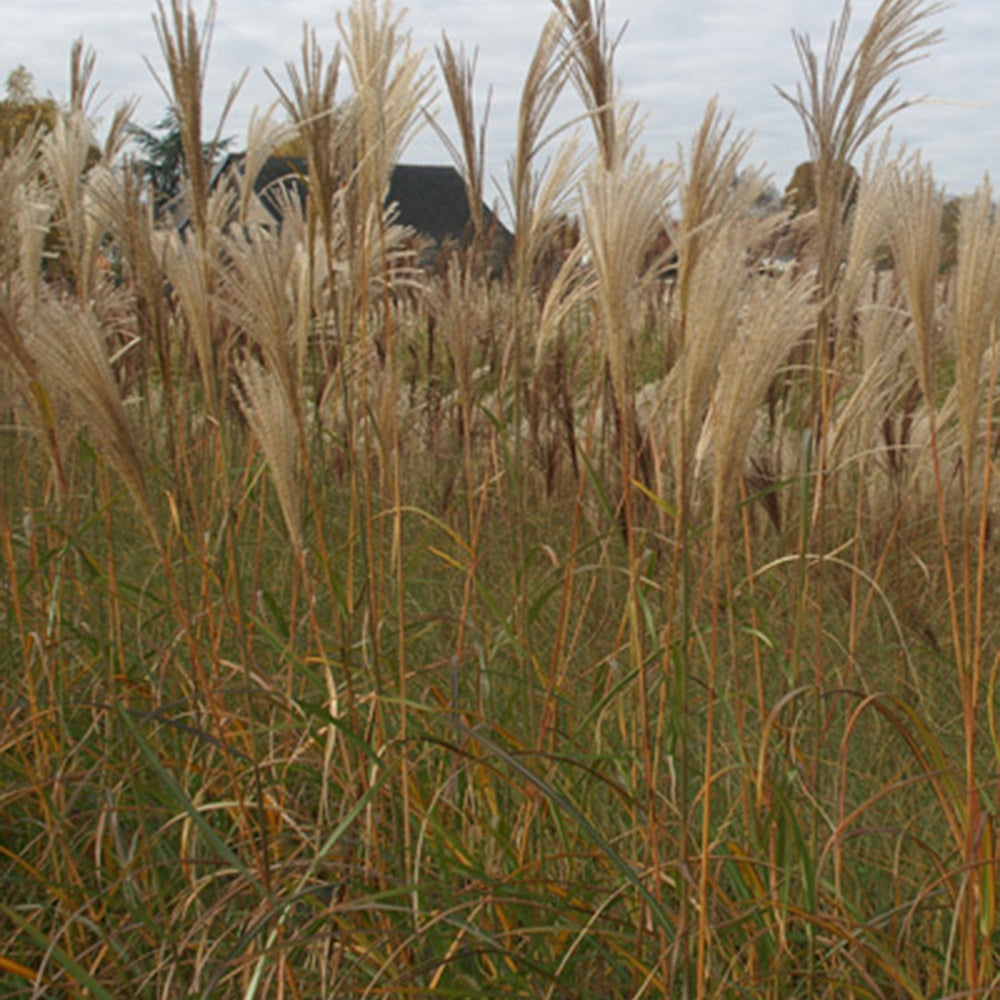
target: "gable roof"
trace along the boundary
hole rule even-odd
[[[411,228],[434,244],[436,250],[451,242],[463,248],[470,243],[472,232],[472,218],[464,180],[453,166],[398,164],[393,169],[384,204],[397,204],[397,223]],[[254,180],[254,191],[274,221],[281,222],[280,200],[276,195],[278,188],[295,193],[303,204],[307,196],[308,165],[305,159],[297,157],[269,157]],[[484,203],[483,219],[490,237],[491,257],[502,266],[513,246],[513,235]],[[231,169],[241,170],[245,161],[245,155],[229,154],[216,175],[215,184]]]
[[[464,245],[473,225],[465,183],[455,167],[447,166],[397,164],[392,171],[386,203],[396,203],[398,207],[398,222],[409,227],[441,244],[450,239]],[[508,238],[513,238],[484,203],[483,208],[484,222],[488,229],[501,233]]]

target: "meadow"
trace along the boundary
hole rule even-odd
[[[822,52],[796,35],[803,83],[785,97],[804,128],[815,172],[811,239],[787,267],[774,258],[789,215],[758,211],[769,178],[746,160],[750,139],[713,104],[675,164],[658,163],[644,150],[637,109],[615,93],[614,50],[599,3],[557,0],[525,78],[508,188],[515,243],[502,275],[492,274],[472,59],[444,41],[430,69],[391,6],[358,0],[340,16],[341,47],[327,56],[307,32],[299,60],[274,77],[279,106],[249,127],[245,172],[217,185],[201,155],[205,29],[179,0],[157,8],[163,62],[186,153],[182,228],[156,217],[148,187],[126,153],[128,106],[116,114],[99,148],[89,112],[95,58],[75,49],[70,100],[53,127],[27,135],[0,163],[0,994],[12,998],[657,997],[987,998],[1000,990],[997,484],[1000,233],[989,183],[962,199],[952,247],[943,237],[944,195],[918,153],[898,154],[882,136],[904,100],[894,81],[901,66],[934,53],[939,4],[884,0],[852,49],[845,5]],[[474,210],[469,245],[424,269],[382,194],[438,78],[454,115],[455,148]],[[308,199],[285,198],[281,226],[260,214],[255,167],[292,141],[308,162]],[[558,95],[574,88],[586,112],[573,128],[552,119]]]

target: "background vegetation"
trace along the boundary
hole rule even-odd
[[[339,17],[342,45],[328,58],[310,35],[277,84],[281,111],[250,126],[244,176],[212,185],[200,114],[206,29],[176,0],[156,15],[182,158],[183,228],[160,222],[148,175],[125,154],[130,109],[122,108],[99,147],[87,112],[94,58],[74,50],[70,103],[16,136],[0,163],[0,625],[0,986],[5,997],[520,996],[543,997],[973,997],[998,989],[997,826],[996,399],[1000,240],[988,183],[953,208],[954,258],[942,248],[943,196],[919,155],[899,156],[876,137],[900,106],[894,74],[934,44],[936,3],[884,0],[855,51],[846,46],[847,4],[820,54],[797,36],[803,84],[787,97],[808,138],[815,194],[810,242],[787,259],[788,217],[756,211],[768,179],[744,162],[748,141],[715,106],[672,167],[646,158],[633,106],[619,99],[602,5],[557,0],[525,80],[508,189],[516,241],[503,278],[490,278],[481,215],[469,246],[432,273],[415,268],[412,243],[381,199],[434,81],[393,8],[359,0]],[[473,206],[481,204],[484,131],[472,105],[473,60],[445,42],[437,54]],[[264,223],[252,187],[256,164],[289,141],[308,159],[308,203],[288,199],[281,227]],[[580,93],[589,140],[549,120],[557,96],[569,85]]]

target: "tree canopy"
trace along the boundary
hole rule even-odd
[[[39,98],[35,95],[33,75],[21,64],[8,73],[5,85],[5,98],[0,101],[0,155],[5,155],[34,128],[48,130],[53,127],[59,114],[59,107],[52,98]]]
[[[133,123],[129,130],[131,137],[140,153],[139,161],[145,177],[151,183],[157,210],[161,210],[179,195],[186,164],[180,123],[175,109],[169,108],[149,130]],[[231,137],[202,144],[202,154],[206,165],[210,167],[232,142]]]
[[[815,164],[811,161],[804,161],[797,166],[784,192],[784,205],[791,210],[793,215],[797,216],[810,211],[817,206],[817,197],[815,171]],[[841,194],[841,200],[847,210],[856,201],[860,180],[857,170],[850,166],[844,179]]]

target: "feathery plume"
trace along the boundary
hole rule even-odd
[[[215,21],[216,1],[211,0],[202,27],[198,27],[193,9],[190,5],[185,8],[181,0],[171,0],[169,10],[164,5],[164,0],[158,0],[154,24],[169,79],[169,88],[151,65],[150,69],[176,114],[180,129],[184,158],[186,184],[185,201],[194,230],[204,247],[208,228],[207,203],[209,192],[209,167],[203,154],[203,97],[208,58]],[[211,146],[214,150],[220,140],[225,121],[246,76],[246,72],[230,87]]]
[[[250,357],[244,357],[237,365],[239,381],[236,391],[240,407],[261,447],[269,467],[289,537],[297,551],[301,551],[303,546],[297,473],[297,431],[294,413],[279,376]]]
[[[736,485],[745,465],[756,412],[768,387],[794,344],[815,320],[814,279],[809,275],[795,276],[789,271],[775,279],[764,279],[755,283],[746,299],[737,331],[724,347],[719,358],[719,376],[714,391],[710,420],[705,424],[713,443],[713,522],[716,532],[721,531],[737,495]]]
[[[963,201],[959,224],[954,333],[956,352],[956,384],[963,459],[963,483],[966,497],[971,496],[975,443],[978,436],[983,355],[997,331],[997,321],[1000,314],[1000,226],[996,219],[991,186],[987,180],[974,194]]]
[[[891,428],[898,415],[901,401],[912,384],[912,376],[903,372],[905,364],[907,315],[892,302],[893,291],[888,281],[877,285],[875,300],[859,305],[854,318],[858,344],[858,370],[851,389],[833,415],[829,431],[827,464],[830,469],[844,469],[850,464],[856,465],[864,482],[872,486],[872,480],[863,474],[873,459],[885,468],[891,477],[902,473],[905,465],[904,440]]]
[[[794,94],[777,87],[779,95],[791,105],[803,124],[815,175],[818,223],[819,284],[821,301],[828,303],[838,278],[849,220],[844,208],[854,195],[851,175],[853,159],[881,125],[913,103],[899,98],[899,82],[893,78],[902,68],[926,56],[928,50],[941,39],[942,31],[925,29],[925,21],[945,8],[943,4],[919,0],[882,0],[855,51],[844,61],[851,10],[850,0],[845,0],[839,18],[831,25],[822,66],[807,35],[793,31],[793,40],[805,83],[798,83]],[[825,307],[819,311],[817,347],[829,351],[834,333],[829,327],[832,317]]]
[[[482,247],[485,234],[483,203],[486,128],[489,112],[489,103],[477,135],[474,106],[474,83],[476,56],[467,57],[464,48],[455,49],[445,34],[441,46],[435,50],[458,127],[461,151],[452,147],[452,154],[460,168],[465,185],[477,246]]]
[[[344,58],[351,76],[358,112],[357,180],[360,205],[380,209],[393,166],[421,122],[419,110],[431,91],[431,74],[422,69],[423,50],[411,50],[411,33],[401,29],[404,13],[394,13],[391,0],[355,0],[344,14],[338,14],[337,21],[343,43]]]
[[[600,156],[606,168],[610,171],[620,137],[627,141],[627,136],[619,137],[616,117],[617,85],[614,73],[614,54],[622,34],[612,40],[608,36],[605,0],[553,0],[554,5],[564,18],[569,35],[566,44],[569,55],[572,78],[590,117]]]
[[[545,134],[545,127],[554,105],[565,85],[569,57],[561,45],[562,18],[554,13],[543,26],[523,85],[518,114],[516,151],[508,166],[515,236],[514,255],[514,281],[528,281],[532,272],[532,263],[540,251],[540,233],[532,224],[540,215],[536,212],[538,179],[534,169],[534,159],[550,137]]]
[[[846,253],[836,301],[836,329],[849,330],[854,315],[865,292],[875,279],[876,255],[886,248],[892,211],[891,194],[892,167],[889,162],[889,146],[891,135],[887,133],[885,140],[867,152],[861,174]]]
[[[299,412],[300,391],[304,381],[307,340],[313,304],[308,278],[308,258],[294,226],[277,228],[255,226],[252,230],[234,229],[226,241],[225,257],[229,262],[220,282],[220,297],[237,327],[246,333],[261,351],[269,370],[277,375],[295,412]]]
[[[687,512],[695,498],[695,470],[696,448],[708,410],[723,353],[736,332],[747,289],[748,277],[744,263],[744,250],[735,227],[725,227],[713,234],[712,241],[700,249],[697,262],[689,277],[689,300],[686,336],[676,364],[663,385],[663,398],[673,400],[674,431],[671,440],[673,464],[679,505]]]
[[[603,339],[602,352],[608,364],[616,397],[620,406],[629,396],[630,347],[636,300],[659,271],[658,263],[648,264],[646,259],[665,217],[667,203],[673,188],[673,176],[662,163],[649,163],[641,151],[635,151],[638,132],[634,125],[634,109],[630,108],[620,118],[621,131],[609,165],[600,157],[585,174],[581,186],[581,207],[585,236],[592,264]]]
[[[941,224],[944,201],[943,194],[934,181],[930,167],[923,164],[918,154],[912,159],[908,168],[895,170],[891,186],[893,221],[890,236],[894,262],[902,284],[911,318],[909,341],[921,390],[928,408],[936,406],[936,387],[935,368],[939,337],[935,314],[940,266]]]
[[[692,298],[693,275],[706,248],[712,244],[716,233],[726,226],[735,225],[744,217],[763,189],[763,179],[757,171],[740,171],[741,164],[750,146],[750,137],[739,132],[731,138],[732,116],[724,118],[718,108],[717,101],[713,98],[708,105],[700,126],[692,141],[689,154],[679,150],[681,215],[678,236],[678,295],[682,317],[686,317]]]
[[[156,529],[145,481],[142,459],[110,366],[104,344],[105,334],[90,306],[47,296],[42,299],[40,313],[25,339],[28,349],[35,360],[40,381],[55,391],[63,399],[78,422],[89,426],[94,435],[96,449],[104,454],[126,484],[152,534],[156,538]]]
[[[278,93],[281,104],[294,126],[303,147],[308,169],[308,186],[310,194],[307,205],[308,230],[311,243],[317,223],[327,250],[333,247],[335,219],[335,195],[353,169],[357,145],[352,104],[338,106],[336,99],[341,55],[339,46],[327,62],[313,32],[304,27],[301,51],[302,72],[291,61],[285,64],[289,81],[287,90],[267,71],[268,76]]]

